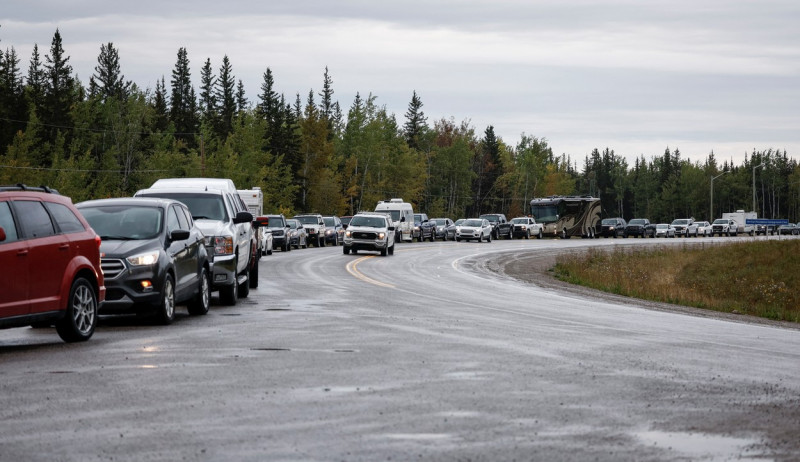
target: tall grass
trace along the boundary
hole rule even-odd
[[[565,281],[631,297],[698,307],[725,312],[739,313],[782,321],[800,322],[800,240],[792,239],[723,244],[670,246],[642,249],[615,249],[611,251],[591,249],[582,254],[565,255],[558,258],[554,271],[557,277]]]

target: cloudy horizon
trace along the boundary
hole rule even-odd
[[[794,158],[800,151],[800,59],[799,3],[786,1],[643,2],[632,0],[604,1],[472,1],[414,2],[386,5],[365,1],[304,1],[282,4],[242,2],[155,2],[148,0],[118,6],[92,0],[68,3],[33,0],[0,13],[0,48],[15,48],[24,74],[35,42],[42,57],[48,53],[53,35],[58,28],[75,74],[87,85],[102,45],[111,41],[119,51],[122,73],[141,88],[153,88],[162,75],[168,85],[179,47],[187,48],[195,89],[203,63],[209,58],[217,74],[224,55],[230,58],[236,80],[241,79],[250,102],[255,104],[267,66],[274,72],[275,90],[293,102],[297,93],[304,104],[309,91],[320,92],[326,66],[333,81],[334,98],[346,113],[357,93],[373,96],[402,122],[413,92],[420,96],[429,124],[441,119],[469,122],[480,138],[489,124],[507,145],[516,146],[522,134],[546,139],[556,155],[566,154],[580,166],[592,149],[611,149],[632,163],[634,158],[660,155],[669,148],[694,161],[702,161],[713,151],[717,160],[739,163],[754,150],[785,150]]]

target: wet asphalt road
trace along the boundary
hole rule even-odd
[[[130,318],[104,319],[89,343],[66,345],[49,328],[0,330],[0,460],[271,460],[333,461],[338,460],[527,460],[674,461],[697,460],[800,460],[800,330],[669,313],[531,285],[486,271],[483,262],[523,251],[550,253],[555,249],[590,245],[649,244],[655,241],[571,239],[465,243],[443,242],[400,245],[394,256],[343,255],[340,247],[276,252],[260,261],[260,286],[233,308],[215,304],[207,316],[190,318],[182,306],[175,323],[167,327],[147,325]]]

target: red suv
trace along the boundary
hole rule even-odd
[[[47,187],[35,188],[19,185],[15,186],[0,186],[0,329],[30,325],[54,325],[60,337],[67,342],[85,341],[91,337],[97,323],[98,306],[105,298],[104,280],[100,264],[100,239],[68,198]]]

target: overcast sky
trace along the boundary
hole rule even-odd
[[[25,74],[35,42],[44,58],[57,27],[61,32],[65,53],[85,86],[94,71],[101,44],[112,42],[119,51],[123,75],[144,88],[152,88],[163,75],[168,85],[179,47],[187,48],[196,89],[202,65],[209,57],[217,74],[224,55],[229,55],[236,79],[242,79],[250,103],[256,102],[267,66],[273,71],[277,91],[292,101],[299,92],[304,104],[309,90],[320,91],[326,65],[333,81],[334,98],[346,113],[357,93],[374,95],[402,124],[413,90],[420,96],[429,124],[443,118],[470,122],[480,137],[489,124],[506,143],[515,146],[523,134],[547,139],[556,154],[567,153],[580,166],[592,149],[609,147],[627,158],[660,156],[669,147],[694,160],[703,160],[712,150],[718,159],[739,162],[752,150],[785,149],[794,158],[800,157],[800,1],[721,0],[717,1],[577,0],[407,1],[403,2],[306,0],[288,2],[231,0],[219,1],[10,0],[0,11],[0,48],[15,47]]]

